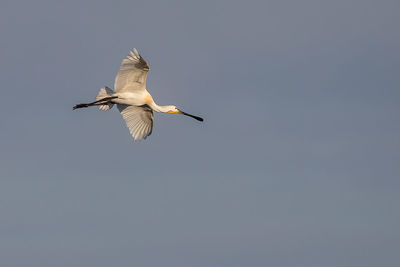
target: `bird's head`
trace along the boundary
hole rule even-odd
[[[179,109],[177,109],[177,107],[173,105],[170,105],[168,106],[167,107],[168,110],[167,113],[180,113]]]
[[[186,113],[178,109],[176,106],[170,105],[171,106],[167,106],[168,111],[166,112],[169,113],[177,113],[185,115],[193,118],[199,121],[203,121],[203,118],[193,115]]]

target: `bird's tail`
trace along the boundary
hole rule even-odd
[[[111,97],[114,92],[113,90],[107,87],[102,87],[104,88],[101,88],[96,98],[96,101],[100,100],[107,97]],[[99,109],[102,110],[108,110],[112,108],[113,107],[113,103],[109,102],[106,104],[102,105],[98,105]]]

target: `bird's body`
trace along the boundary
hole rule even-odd
[[[123,59],[120,69],[116,77],[114,86],[115,91],[107,87],[102,88],[98,94],[95,101],[91,103],[75,105],[73,109],[83,108],[91,106],[97,106],[102,110],[110,110],[114,104],[116,104],[126,123],[134,140],[139,140],[144,139],[151,134],[153,126],[153,111],[167,113],[178,113],[192,117],[203,122],[202,118],[186,113],[178,109],[174,105],[160,106],[155,103],[152,97],[146,88],[146,82],[147,74],[150,68],[144,59],[140,55],[136,49],[130,51],[129,55]]]
[[[122,92],[117,92],[111,95],[112,96],[117,96],[117,97],[113,102],[120,104],[132,105],[139,106],[147,104],[148,105],[152,104],[153,100],[151,95],[149,94],[147,90],[142,90],[144,91],[134,92],[128,92],[130,91]]]

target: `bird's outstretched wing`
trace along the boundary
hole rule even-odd
[[[117,92],[122,91],[131,91],[144,90],[146,85],[146,78],[148,73],[150,69],[147,63],[141,56],[135,48],[130,51],[128,55],[123,60],[118,73],[115,80],[114,88]]]
[[[139,140],[144,139],[152,133],[153,123],[153,113],[152,109],[147,106],[134,106],[119,104],[117,104],[118,109],[123,117],[130,132],[134,139],[135,140]]]

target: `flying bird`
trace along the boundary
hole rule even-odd
[[[139,140],[147,138],[152,132],[153,126],[153,111],[165,113],[176,113],[185,115],[193,118],[199,121],[204,121],[201,117],[195,116],[182,111],[173,105],[160,106],[155,103],[152,97],[146,88],[146,81],[147,75],[150,69],[149,66],[136,49],[135,47],[123,60],[115,80],[114,86],[115,92],[111,89],[107,87],[101,88],[94,102],[74,105],[73,109],[86,108],[92,106],[96,106],[101,110],[109,110],[116,104],[134,140]]]

